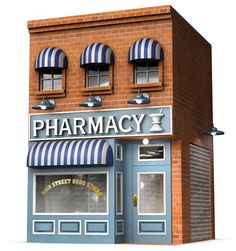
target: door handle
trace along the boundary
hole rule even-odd
[[[133,206],[136,207],[137,207],[137,195],[138,194],[134,193],[133,198]]]

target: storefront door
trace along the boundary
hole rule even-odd
[[[126,235],[126,241],[130,243],[171,243],[171,187],[170,164],[170,143],[167,141],[154,141],[145,146],[137,143],[133,143],[131,148],[130,144],[126,151],[127,155],[132,148],[132,159],[128,157],[127,165],[125,168],[125,207],[126,211],[125,214],[126,218],[125,229],[127,230]]]

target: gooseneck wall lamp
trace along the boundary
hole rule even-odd
[[[198,124],[195,129],[197,133],[206,135],[211,136],[225,135],[224,134],[224,132],[219,130],[215,127],[214,128],[214,124],[211,128],[208,129],[204,126],[202,124]]]
[[[53,110],[55,107],[55,100],[53,99],[43,99],[41,102],[36,105],[32,106],[32,109],[39,110]]]
[[[88,97],[87,101],[83,102],[80,103],[79,106],[84,107],[98,107],[102,105],[102,100],[100,96],[91,96],[89,97]]]
[[[149,104],[151,102],[150,99],[149,95],[147,93],[143,93],[141,92],[137,94],[136,94],[134,98],[127,101],[128,104]]]
[[[209,129],[206,133],[208,135],[213,136],[224,135],[224,132],[219,130],[215,127],[213,125],[213,127]]]

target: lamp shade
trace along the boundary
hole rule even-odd
[[[86,100],[88,101],[82,102],[80,103],[79,106],[84,107],[97,107],[101,106],[102,102],[100,97],[98,96],[94,96],[96,97],[90,97]]]
[[[39,110],[53,110],[55,107],[55,101],[52,99],[46,99],[42,100],[39,104],[32,106],[32,109]]]
[[[219,130],[215,127],[213,125],[213,127],[209,129],[206,133],[208,135],[213,136],[224,135],[224,132]]]
[[[148,104],[150,103],[150,99],[148,94],[146,93],[138,93],[134,98],[127,101],[128,104]]]

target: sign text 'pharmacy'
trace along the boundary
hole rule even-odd
[[[39,114],[30,115],[30,140],[35,140],[39,139],[43,140],[48,139],[74,138],[99,137],[114,137],[146,135],[161,134],[171,134],[171,112],[172,114],[171,107],[156,107],[131,109],[113,110],[85,111],[77,112],[61,113]]]

